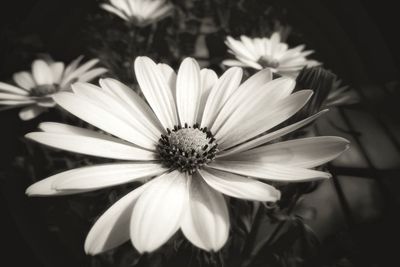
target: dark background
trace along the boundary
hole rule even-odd
[[[357,86],[373,83],[385,83],[398,80],[398,70],[400,66],[400,46],[399,29],[400,21],[396,1],[359,1],[355,0],[317,1],[311,0],[307,1],[283,0],[281,2],[292,15],[291,22],[306,36],[310,46],[317,51],[316,56],[348,83]],[[31,60],[29,50],[25,54],[18,48],[22,47],[35,51],[40,47],[60,60],[69,61],[86,50],[79,41],[83,37],[81,30],[87,13],[98,7],[98,2],[91,0],[74,0],[64,1],[44,0],[4,1],[0,8],[0,80],[5,81],[16,71],[26,68]],[[0,193],[0,234],[0,266],[52,266],[75,266],[63,252],[61,248],[48,246],[54,241],[49,236],[40,234],[45,233],[39,217],[25,197],[23,191],[28,185],[21,181],[14,181],[9,188],[2,181]],[[0,170],[10,165],[21,146],[20,140],[15,138],[35,128],[36,122],[22,122],[18,120],[16,109],[0,113],[1,132],[0,137]],[[43,264],[43,257],[47,257],[47,265]],[[36,244],[47,244],[46,248]],[[34,227],[37,232],[30,232]],[[10,179],[16,177],[4,177]]]

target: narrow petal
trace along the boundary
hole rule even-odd
[[[78,57],[69,64],[65,69],[64,73],[64,77],[66,77],[70,75],[70,73],[72,73],[78,66],[81,61],[82,61],[83,57],[82,55]]]
[[[139,252],[151,252],[157,249],[169,239],[179,228],[183,211],[187,200],[187,177],[178,171],[174,171],[154,179],[153,184],[144,191],[134,207],[131,219],[130,232],[132,243]]]
[[[35,101],[33,100],[0,100],[0,105],[13,106],[17,106],[15,107],[27,105],[35,103]]]
[[[202,119],[206,103],[211,90],[215,84],[218,80],[218,76],[217,75],[214,71],[210,69],[205,68],[200,71],[201,79],[201,88],[202,86],[201,93],[201,97],[198,114],[197,119],[197,123],[199,123],[200,124]]]
[[[33,184],[26,189],[25,193],[29,196],[41,197],[50,196],[61,196],[74,194],[86,192],[92,190],[77,190],[59,191],[55,190],[52,186],[53,182],[57,180],[59,177],[58,175],[54,175],[39,181]]]
[[[123,12],[112,6],[107,4],[101,4],[100,7],[105,10],[118,16],[124,20],[128,21],[128,18]]]
[[[349,141],[341,137],[327,136],[322,136],[320,137],[315,137],[305,138],[287,141],[259,147],[235,155],[230,157],[225,157],[224,160],[250,161],[255,162],[273,163],[304,168],[313,168],[335,159],[349,147]]]
[[[214,85],[210,92],[206,102],[202,119],[201,126],[210,128],[214,122],[217,115],[226,102],[230,97],[238,88],[240,84],[242,77],[243,72],[241,68],[233,67],[225,72]]]
[[[6,83],[0,82],[0,93],[1,91],[13,94],[23,95],[27,95],[29,94],[28,91],[25,90],[20,88]]]
[[[43,60],[35,60],[32,64],[32,73],[35,81],[37,85],[43,85],[52,84],[54,83],[53,74],[48,64]]]
[[[143,138],[143,135],[138,132],[129,122],[105,110],[101,107],[82,97],[77,96],[71,93],[63,92],[64,93],[59,93],[53,96],[54,101],[68,111],[83,120],[107,132],[127,141],[147,149],[154,150],[156,145],[147,138]]]
[[[184,125],[186,122],[189,126],[195,124],[197,118],[197,114],[201,98],[201,84],[200,69],[198,63],[194,59],[190,58],[186,58],[182,63],[179,69],[177,77],[176,92],[176,100],[177,108],[181,125]]]
[[[106,68],[95,68],[85,73],[80,76],[79,75],[78,81],[81,82],[88,82],[94,79],[95,78],[100,76],[108,71]]]
[[[25,95],[21,95],[12,93],[6,93],[0,92],[0,99],[3,100],[28,100],[32,98],[30,97]]]
[[[291,182],[299,182],[310,181],[320,179],[326,179],[332,176],[328,173],[320,171],[283,165],[279,164],[269,163],[252,162],[246,161],[225,161],[219,160],[207,165],[211,168],[223,171],[230,172],[241,175],[274,181]]]
[[[160,134],[155,134],[147,128],[148,125],[143,125],[143,120],[140,116],[139,118],[137,113],[133,112],[129,105],[124,101],[122,101],[117,97],[113,94],[106,93],[108,91],[103,90],[99,87],[88,83],[77,82],[72,85],[73,92],[78,96],[84,97],[87,101],[91,102],[99,107],[103,108],[105,112],[109,113],[119,118],[124,121],[131,126],[138,136],[138,140],[146,140],[147,145],[152,148],[154,143],[157,143],[160,137]],[[146,145],[145,143],[142,145]]]
[[[218,192],[205,183],[203,179],[196,173],[195,176],[190,180],[188,206],[184,215],[181,226],[183,233],[190,242],[199,247],[208,251],[217,251],[224,246],[228,238],[229,230],[230,226],[228,209],[224,197]]]
[[[56,175],[57,176],[51,185],[57,191],[80,190],[94,190],[114,186],[139,180],[145,178],[150,178],[165,173],[168,169],[164,168],[158,163],[113,163],[111,164],[97,165],[69,170]]]
[[[199,173],[209,186],[222,193],[231,197],[254,201],[267,201],[274,202],[280,199],[280,191],[276,189],[272,186],[262,182],[255,180],[251,178],[240,176],[235,174],[217,170],[214,170],[210,168],[206,168],[208,169],[199,170]]]
[[[114,79],[108,78],[104,79],[100,79],[100,84],[102,88],[110,93],[115,95],[122,102],[126,103],[133,114],[142,122],[142,126],[146,128],[151,131],[154,135],[159,137],[165,131],[154,113],[145,101],[132,89],[128,87],[122,83]]]
[[[139,84],[141,88],[146,99],[157,116],[164,128],[168,128],[172,129],[176,125],[178,125],[178,120],[175,102],[168,84],[165,83],[165,79],[155,63],[150,59],[146,57],[138,57],[135,61],[135,73]]]
[[[95,223],[89,232],[86,238],[84,248],[86,253],[90,255],[95,255],[114,248],[128,241],[130,237],[129,232],[129,225],[131,218],[133,208],[137,200],[148,184],[144,184],[123,197],[111,206]]]
[[[223,133],[227,133],[225,135],[221,135],[219,131],[215,136],[219,143],[219,147],[223,149],[239,144],[267,131],[273,127],[283,122],[292,116],[304,106],[310,98],[313,92],[310,90],[301,90],[277,102],[270,107],[266,107],[266,111],[259,110],[258,113],[250,113],[251,116],[246,117],[238,123],[234,123],[235,127],[234,129],[228,129]]]
[[[92,59],[88,61],[75,69],[69,73],[65,73],[64,76],[63,80],[61,82],[60,86],[63,87],[72,82],[76,79],[78,79],[87,72],[99,62],[99,60],[97,59]]]
[[[218,116],[219,123],[213,127],[219,128],[226,119],[237,107],[248,95],[252,94],[252,90],[255,88],[259,88],[272,80],[272,73],[269,69],[265,69],[258,72],[252,76],[237,88],[233,94],[231,94],[226,103],[221,110],[220,114]],[[203,125],[209,127],[211,125]],[[217,114],[214,115],[217,116]]]
[[[60,84],[61,80],[64,70],[64,63],[60,62],[56,62],[51,64],[50,63],[50,67],[52,71],[54,80],[54,83]]]
[[[323,114],[325,114],[328,110],[326,109],[315,114],[305,119],[272,132],[261,136],[252,140],[239,145],[220,152],[218,153],[217,158],[220,158],[235,154],[257,147],[287,134],[303,127],[307,125],[317,118]]]
[[[52,133],[40,132],[33,132],[27,134],[25,137],[45,145],[56,148],[78,153],[106,158],[126,160],[155,160],[156,155],[152,152],[121,143],[111,141],[106,139],[99,138],[98,135],[90,136]]]
[[[276,102],[290,95],[295,86],[295,80],[288,78],[278,78],[259,87],[253,88],[251,92],[242,100],[230,114],[228,114],[222,109],[211,129],[212,132],[218,137],[227,135],[228,132],[235,128],[244,121],[254,118],[258,113],[263,112],[268,113],[268,107],[272,107]]]
[[[244,64],[243,62],[236,60],[230,59],[226,59],[228,60],[223,60],[223,62],[222,63],[227,66],[232,67],[236,66],[239,67],[247,67],[247,64]]]
[[[176,102],[176,86],[177,76],[175,72],[169,65],[161,63],[160,62],[157,66],[161,72],[166,82],[169,86],[171,90],[172,94]]]
[[[35,118],[45,111],[47,110],[47,108],[34,105],[33,105],[26,107],[19,112],[19,116],[21,119],[22,120],[30,120]]]
[[[23,72],[18,72],[13,75],[13,79],[17,85],[27,90],[29,90],[32,88],[36,86],[36,85],[31,74],[30,73],[26,71],[21,71]]]

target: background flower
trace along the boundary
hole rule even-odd
[[[228,36],[225,42],[229,49],[229,52],[235,56],[237,60],[227,59],[222,62],[227,66],[233,66],[250,67],[255,69],[270,68],[272,71],[284,76],[296,77],[299,72],[303,67],[307,66],[309,67],[319,65],[317,61],[307,59],[307,56],[314,52],[311,50],[304,50],[305,46],[301,45],[290,49],[287,44],[281,41],[280,32],[274,32],[270,38],[252,38],[242,35],[239,40],[236,40],[230,36]]]
[[[29,195],[61,195],[85,192],[130,182],[151,180],[128,194],[117,202],[99,218],[87,236],[85,247],[87,253],[96,254],[120,245],[130,239],[139,252],[152,252],[171,238],[179,228],[189,241],[198,247],[210,251],[218,251],[227,242],[230,226],[228,208],[224,196],[255,201],[274,202],[280,199],[280,192],[264,181],[295,182],[329,178],[331,174],[312,169],[337,157],[348,147],[348,141],[339,137],[315,137],[270,144],[270,142],[307,124],[320,115],[320,113],[278,130],[263,134],[291,117],[306,104],[313,92],[305,89],[292,94],[296,82],[289,78],[272,79],[272,73],[267,69],[259,72],[241,84],[242,69],[235,67],[228,70],[218,79],[215,73],[208,69],[200,69],[196,61],[188,58],[183,61],[177,75],[168,65],[155,63],[147,57],[138,57],[135,62],[135,71],[137,79],[149,106],[131,89],[113,79],[100,80],[101,88],[85,83],[77,83],[72,86],[74,92],[63,92],[54,96],[55,102],[73,114],[115,137],[64,124],[54,123],[43,123],[39,126],[44,132],[28,133],[28,138],[52,147],[89,155],[128,161],[74,169],[55,175],[34,184],[26,190]]]
[[[47,62],[41,59],[35,60],[32,64],[31,72],[25,71],[18,72],[13,75],[13,79],[16,85],[0,82],[0,105],[5,105],[18,107],[23,106],[27,106],[20,111],[19,115],[22,120],[29,120],[34,118],[49,108],[56,106],[51,97],[61,91],[70,90],[70,84],[77,81],[86,82],[95,78],[106,72],[106,69],[101,67],[93,68],[98,63],[98,59],[93,59],[79,66],[82,56],[80,56],[66,67],[63,62]]]
[[[105,10],[116,15],[126,21],[134,23],[137,26],[143,27],[155,22],[171,14],[172,8],[173,10],[173,5],[169,3],[164,0],[110,0],[110,4],[101,4],[101,7]]]

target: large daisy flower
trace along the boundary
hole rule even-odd
[[[298,182],[329,178],[331,174],[313,168],[334,159],[348,147],[348,141],[339,137],[316,137],[280,142],[276,142],[280,137],[310,123],[318,114],[275,131],[268,131],[289,118],[305,105],[312,93],[308,89],[291,94],[295,85],[293,79],[281,78],[273,80],[269,69],[262,70],[241,84],[242,69],[236,67],[228,69],[220,78],[210,69],[201,69],[195,60],[188,58],[182,62],[177,75],[168,65],[155,63],[147,57],[138,57],[135,62],[135,73],[147,103],[132,90],[116,80],[110,79],[100,79],[100,87],[85,83],[77,83],[72,86],[74,92],[64,92],[54,96],[55,102],[68,111],[110,135],[59,123],[45,122],[38,127],[44,132],[28,133],[26,137],[49,146],[73,152],[113,159],[121,162],[78,168],[57,174],[34,184],[26,190],[29,196],[48,196],[80,193],[137,181],[146,182],[120,199],[99,218],[90,231],[85,242],[85,251],[90,254],[96,254],[113,248],[131,239],[134,246],[139,252],[151,252],[158,248],[180,229],[189,241],[199,248],[210,251],[217,251],[227,242],[230,225],[228,207],[229,197],[255,201],[272,202],[279,200],[281,193],[266,181]]]
[[[98,63],[98,59],[93,59],[79,66],[80,62],[83,57],[81,56],[76,59],[66,67],[63,62],[47,62],[40,59],[36,60],[32,63],[31,72],[25,71],[18,72],[13,75],[13,79],[16,85],[0,82],[0,105],[5,105],[15,107],[27,106],[20,111],[19,115],[22,120],[29,120],[35,118],[50,107],[54,107],[55,103],[51,97],[62,91],[69,90],[71,83],[79,81],[86,82],[91,80],[106,72],[106,68],[92,68]]]
[[[101,4],[101,8],[121,18],[126,21],[131,22],[138,26],[143,27],[160,20],[171,14],[172,8],[173,10],[173,5],[169,3],[164,0],[110,0],[110,4]]]
[[[274,32],[270,38],[252,38],[242,35],[239,40],[236,40],[230,36],[228,36],[225,42],[229,49],[229,52],[235,56],[236,60],[230,59],[224,60],[223,63],[227,66],[233,66],[248,67],[256,69],[270,68],[272,71],[284,76],[296,77],[302,68],[306,66],[310,67],[320,64],[316,61],[307,59],[307,56],[314,52],[310,50],[304,50],[305,46],[301,45],[293,48],[289,48],[287,43],[281,42],[281,38],[279,32]]]

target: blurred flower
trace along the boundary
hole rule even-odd
[[[342,81],[340,79],[336,79],[330,92],[326,100],[325,105],[328,107],[345,105],[349,105],[354,104],[359,102],[360,100],[358,96],[355,91],[351,89],[348,85],[342,85]]]
[[[16,107],[27,106],[20,111],[19,115],[22,120],[29,120],[35,118],[48,108],[53,107],[56,105],[51,97],[62,91],[69,90],[71,83],[79,81],[86,82],[91,80],[107,71],[103,68],[92,68],[98,63],[98,59],[93,59],[79,66],[79,64],[83,57],[81,55],[65,68],[64,62],[47,62],[41,59],[35,60],[32,64],[32,72],[24,71],[18,72],[13,75],[13,79],[16,85],[0,82],[0,105],[14,106]]]
[[[231,66],[250,67],[259,70],[265,68],[269,68],[273,71],[283,76],[296,77],[299,72],[303,67],[319,65],[319,62],[312,60],[308,60],[306,57],[314,52],[310,50],[304,50],[305,46],[304,45],[300,45],[294,48],[289,49],[287,44],[281,41],[281,37],[279,32],[274,32],[270,38],[251,38],[241,35],[240,40],[236,40],[230,36],[227,37],[226,44],[230,50],[228,51],[235,56],[237,60],[228,59],[223,61],[224,65]]]
[[[302,69],[296,79],[296,90],[301,90],[305,88],[313,90],[314,94],[311,100],[307,103],[306,108],[303,108],[302,112],[305,112],[303,118],[320,110],[323,108],[341,105],[352,104],[358,102],[358,98],[354,91],[350,90],[349,86],[341,86],[341,80],[337,79],[337,76],[330,71],[318,66],[315,67],[307,68],[306,67]]]
[[[278,130],[261,135],[291,117],[306,104],[312,93],[309,89],[292,94],[295,84],[294,80],[289,78],[272,79],[272,72],[267,69],[260,71],[241,84],[242,69],[236,67],[228,69],[219,79],[213,70],[200,69],[195,59],[187,58],[181,63],[177,76],[169,65],[155,63],[147,57],[138,57],[135,62],[135,73],[147,103],[132,90],[116,80],[110,79],[99,80],[101,88],[87,83],[74,83],[72,92],[64,92],[54,96],[56,103],[78,117],[106,132],[110,135],[68,125],[48,122],[38,126],[44,131],[29,133],[26,137],[49,146],[78,153],[125,161],[70,170],[50,177],[34,184],[27,189],[27,195],[34,196],[65,195],[85,192],[136,181],[147,182],[119,200],[100,217],[89,232],[85,244],[87,254],[95,254],[114,248],[130,239],[139,252],[150,252],[160,247],[179,229],[195,245],[205,250],[217,251],[227,242],[230,225],[228,207],[224,195],[245,200],[274,202],[280,199],[280,192],[264,181],[298,182],[329,178],[331,174],[312,169],[337,157],[348,147],[348,141],[338,137],[316,137],[273,143],[269,142],[304,126],[314,120],[320,113]]]
[[[110,0],[110,4],[101,4],[102,8],[107,11],[114,14],[128,22],[133,22],[136,26],[143,27],[160,20],[171,14],[172,8],[173,10],[173,5],[169,3],[164,0]]]

